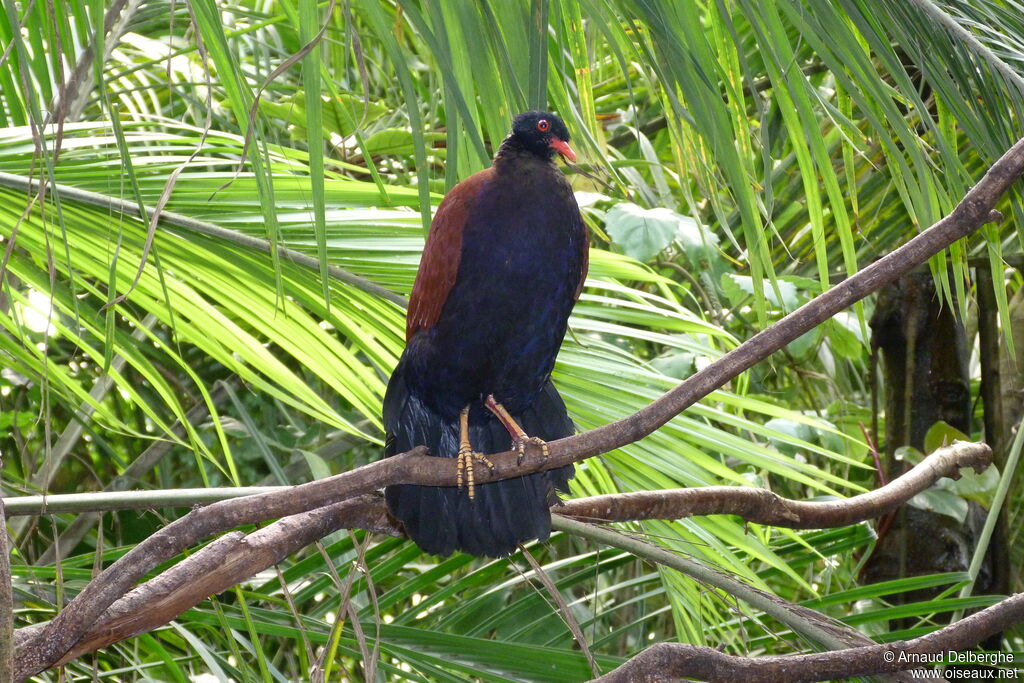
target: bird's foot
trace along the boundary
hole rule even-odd
[[[521,465],[526,455],[527,444],[539,447],[540,453],[540,463],[542,464],[546,462],[549,456],[549,448],[547,442],[537,437],[524,436],[513,438],[512,444],[513,450],[517,451],[517,465]]]
[[[475,497],[474,460],[486,466],[493,471],[494,467],[493,463],[482,453],[473,451],[468,443],[461,446],[458,452],[457,459],[457,487],[462,488],[465,482],[469,499],[472,501]]]

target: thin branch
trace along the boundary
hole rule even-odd
[[[527,561],[551,598],[555,602],[560,613],[573,638],[585,656],[594,676],[600,676],[600,671],[581,627],[567,602],[554,582],[541,565],[525,546],[520,544],[519,548],[522,555]]]
[[[973,647],[988,637],[1024,620],[1024,593],[1018,593],[997,604],[980,611],[957,623],[916,639],[814,654],[746,658],[723,653],[713,648],[673,643],[658,643],[592,683],[624,683],[674,681],[682,677],[714,682],[775,683],[782,681],[793,683],[845,679],[849,677],[901,671],[919,668],[921,664],[942,661],[943,656]],[[987,663],[1011,664],[1012,656],[1008,653],[990,653]]]
[[[614,530],[588,524],[557,515],[552,515],[552,528],[594,541],[600,544],[620,548],[647,560],[672,568],[705,584],[719,589],[759,609],[808,639],[829,649],[840,649],[872,642],[869,638],[845,624],[814,610],[790,603],[774,595],[686,557],[635,538],[628,537]]]
[[[983,178],[964,197],[953,212],[900,247],[762,331],[633,415],[581,434],[549,443],[549,457],[540,459],[534,451],[520,466],[516,451],[490,455],[494,470],[481,469],[476,480],[484,483],[562,466],[630,444],[652,433],[689,406],[845,308],[896,279],[986,223],[1002,217],[994,208],[997,201],[1024,172],[1024,139],[1020,140],[992,165]],[[46,669],[66,653],[112,603],[127,592],[152,565],[173,558],[181,549],[223,528],[224,523],[233,526],[296,513],[400,482],[449,487],[457,482],[454,459],[422,457],[420,448],[329,478],[287,490],[218,503],[181,517],[125,554],[93,580],[38,636],[29,651],[18,661],[19,670],[25,677]]]
[[[815,529],[839,527],[879,517],[898,507],[943,477],[958,479],[960,467],[971,467],[979,473],[991,464],[992,452],[987,444],[957,441],[934,452],[913,468],[883,487],[848,499],[810,502],[786,499],[765,489],[721,486],[614,494],[571,500],[556,510],[563,516],[588,521],[617,522],[650,519],[677,519],[696,515],[733,514],[753,523],[797,529]]]
[[[169,524],[141,542],[107,568],[55,617],[18,659],[17,676],[27,677],[46,669],[72,647],[109,606],[126,593],[153,567],[176,556],[181,550],[215,533],[242,525],[300,513],[378,489],[389,481],[403,481],[408,475],[405,465],[410,459],[444,464],[439,459],[422,456],[426,449],[418,448],[408,454],[397,456],[336,476],[283,490],[216,503],[193,511]],[[450,484],[456,483],[453,470]],[[340,484],[342,492],[334,491]]]
[[[2,499],[8,507],[8,517],[71,513],[83,514],[122,510],[152,510],[171,507],[186,508],[273,492],[291,490],[289,486],[259,486],[248,487],[184,488],[128,491],[118,490],[85,493],[23,496]]]
[[[94,412],[115,384],[113,376],[122,374],[127,362],[127,356],[117,353],[111,360],[109,371],[97,378],[89,393],[89,400],[83,401],[47,455],[40,469],[31,475],[29,482],[30,489],[48,491],[54,479],[61,470],[61,465],[77,444]],[[146,331],[156,323],[158,317],[149,313],[130,337],[136,344],[145,338]],[[12,533],[15,538],[20,538],[25,531],[27,523],[22,519],[12,525]],[[51,548],[60,547],[55,543]]]
[[[159,218],[162,223],[220,239],[265,253],[271,253],[271,242],[213,224],[170,211],[160,211]],[[80,202],[119,213],[141,217],[139,204],[59,183],[47,183],[49,192],[58,194],[62,198]],[[407,299],[385,288],[335,265],[328,264],[328,273],[333,278],[403,307],[407,306]],[[278,244],[277,251],[278,255],[297,264],[319,271],[319,261],[311,256]],[[33,190],[38,188],[40,181],[0,171],[0,186],[21,190]],[[148,215],[154,215],[155,207],[144,207]]]
[[[169,438],[163,438],[155,441],[127,466],[124,470],[105,485],[103,495],[117,495],[135,484],[153,469],[174,447],[175,442]],[[89,511],[80,515],[57,536],[37,561],[38,565],[45,566],[63,559],[71,553],[88,531],[100,518],[99,511]],[[216,407],[223,399],[226,394],[226,382],[217,382],[209,395],[209,406],[205,400],[200,400],[186,412],[183,423],[181,419],[175,420],[168,433],[179,439],[185,438],[187,425],[193,425],[209,414],[210,406]],[[42,504],[45,509],[45,496]]]

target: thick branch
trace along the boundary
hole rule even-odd
[[[117,600],[58,663],[164,625],[187,609],[261,571],[313,541],[339,529],[359,526],[386,533],[395,531],[377,495],[365,495],[354,499],[283,519],[267,528],[246,536],[235,531],[218,540]],[[608,545],[628,550],[638,557],[674,568],[706,584],[718,587],[771,615],[797,632],[828,648],[843,648],[872,642],[866,636],[831,618],[764,592],[728,575],[666,550],[617,532],[554,515],[552,526]],[[48,626],[42,624],[18,630],[15,640],[23,656]]]
[[[352,520],[357,520],[361,528],[387,533],[394,530],[377,496],[366,495],[305,513],[288,517],[248,535],[238,531],[225,535],[153,579],[140,585],[114,603],[75,645],[56,664],[64,663],[81,655],[162,626],[210,596],[224,591],[282,560],[289,555],[339,529],[353,528]],[[46,624],[18,629],[14,641],[19,650],[42,632]]]
[[[548,459],[529,458],[519,467],[515,451],[492,455],[493,471],[481,468],[476,478],[483,483],[566,465],[634,442],[650,434],[686,408],[832,316],[899,277],[989,221],[1001,218],[994,208],[999,197],[1024,173],[1024,138],[1003,154],[949,215],[908,242],[758,334],[633,415],[587,432],[550,443]],[[448,487],[456,482],[455,460],[403,455],[383,460],[340,475],[283,491],[213,504],[206,509],[214,512],[195,511],[177,520],[124,555],[85,588],[42,632],[29,653],[19,661],[19,671],[35,674],[59,659],[115,600],[126,593],[147,570],[148,557],[159,557],[158,562],[171,559],[180,549],[225,528],[218,523],[227,522],[230,527],[301,512],[391,484],[407,482]]]
[[[684,676],[704,681],[759,683],[775,683],[779,681],[790,683],[845,679],[849,677],[910,670],[949,652],[961,651],[975,646],[986,638],[1024,620],[1024,593],[1018,593],[1003,601],[933,633],[911,640],[813,654],[751,658],[729,655],[708,647],[669,643],[660,643],[645,650],[608,674],[596,679],[593,683],[622,683],[674,681]]]

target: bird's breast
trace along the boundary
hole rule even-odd
[[[517,338],[535,334],[538,328],[568,315],[580,270],[582,234],[578,210],[572,196],[560,188],[531,187],[528,192],[519,187],[496,193],[472,212],[464,233],[459,271],[453,295],[463,314]]]
[[[435,325],[411,343],[410,350],[418,359],[420,381],[430,385],[431,395],[450,395],[451,406],[481,394],[494,393],[504,402],[528,402],[547,380],[563,338],[580,277],[586,237],[579,212],[567,184],[499,183],[475,202],[464,229],[457,277]]]

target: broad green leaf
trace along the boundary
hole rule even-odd
[[[919,509],[944,515],[951,517],[959,523],[963,524],[966,520],[968,511],[968,502],[956,493],[938,488],[931,488],[917,494],[906,503]]]
[[[630,203],[618,203],[605,214],[605,228],[615,244],[621,247],[624,253],[640,261],[648,261],[666,248],[677,236],[691,228],[692,220],[664,208],[646,209]]]

